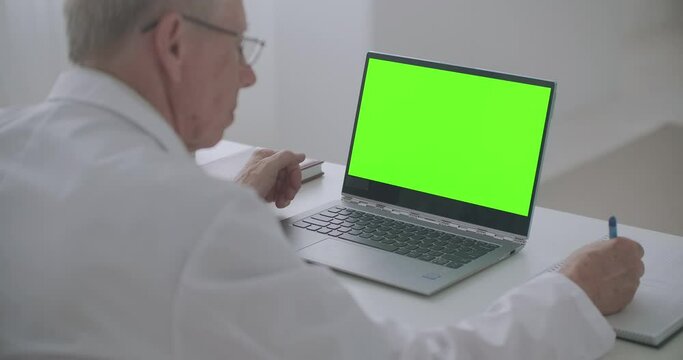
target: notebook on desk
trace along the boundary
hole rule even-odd
[[[529,234],[535,191],[538,180],[546,131],[552,108],[555,84],[550,81],[370,52],[367,57],[342,192],[339,200],[283,221],[283,226],[302,258],[346,272],[421,294],[430,295],[508,257],[522,249]]]

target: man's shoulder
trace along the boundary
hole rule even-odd
[[[17,106],[4,108],[0,108],[0,158],[10,163],[14,160],[22,161],[16,157],[21,155],[36,136],[35,135],[50,116],[51,106],[47,102],[28,106]]]
[[[167,151],[151,136],[134,124],[121,119],[119,115],[96,108],[68,102],[47,102],[31,106],[0,109],[0,149],[7,164],[14,164],[14,169],[22,169],[21,174],[33,174],[37,182],[58,193],[69,191],[100,194],[95,196],[110,202],[117,198],[121,203],[134,201],[134,197],[144,197],[160,204],[172,204],[174,200],[195,205],[202,200],[205,205],[196,207],[216,211],[219,204],[229,198],[242,200],[249,197],[249,192],[232,183],[211,178],[197,165],[189,154],[174,154]]]
[[[38,116],[44,114],[49,111],[53,105],[47,102],[42,102],[40,103],[25,105],[16,105],[5,107],[0,107],[0,131],[5,127],[11,124],[16,124],[21,120]]]
[[[133,125],[121,120],[119,115],[109,112],[103,111],[94,107],[74,102],[45,101],[34,105],[0,108],[0,136],[10,137],[25,134],[35,137],[48,137],[55,136],[71,142],[89,138],[97,132],[97,136],[104,140],[103,136],[111,135],[112,131],[122,134],[134,135],[141,132]]]

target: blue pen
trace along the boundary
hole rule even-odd
[[[615,216],[611,216],[608,221],[609,229],[609,238],[612,239],[617,237],[617,221]]]

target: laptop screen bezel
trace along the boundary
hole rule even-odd
[[[548,127],[552,113],[556,86],[556,82],[515,75],[430,61],[373,52],[369,52],[366,57],[365,66],[361,83],[355,120],[348,155],[342,193],[417,211],[518,235],[528,237],[535,199],[542,165]],[[349,175],[349,170],[360,112],[368,67],[371,58],[449,71],[546,87],[551,90],[542,136],[537,165],[528,212],[528,216],[524,216],[438,196]]]

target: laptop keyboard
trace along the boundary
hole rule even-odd
[[[297,227],[369,246],[383,250],[456,269],[496,249],[499,245],[493,244],[456,235],[348,208],[335,206],[292,224]]]

